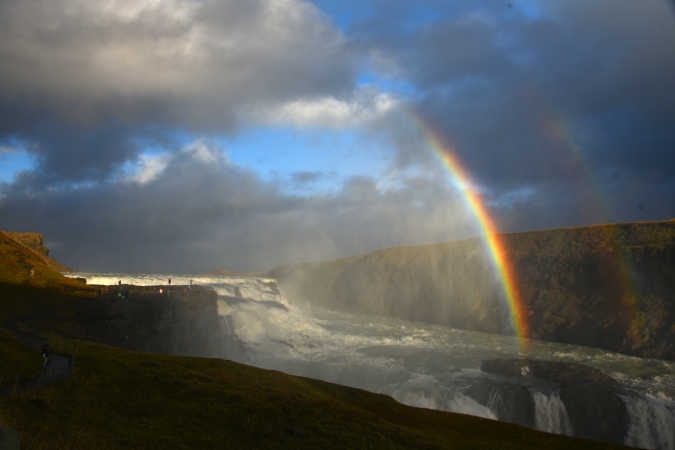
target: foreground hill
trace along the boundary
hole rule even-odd
[[[156,349],[163,345],[157,338],[195,320],[215,297],[204,293],[177,297],[156,295],[151,288],[124,287],[123,298],[112,288],[88,287],[77,281],[62,278],[31,250],[0,233],[0,257],[3,263],[0,275],[0,355],[0,446],[8,428],[18,432],[22,449],[125,449],[288,448],[479,449],[489,448],[512,449],[591,449],[624,448],[619,446],[537,432],[519,426],[462,415],[405,406],[386,396],[278,372],[264,370],[220,359],[199,358],[135,351],[121,346]],[[37,345],[48,340],[52,353],[70,364],[59,381],[45,376]],[[189,320],[173,325],[162,310],[179,311],[191,309]]]
[[[501,235],[509,261],[515,269],[531,338],[592,346],[645,357],[675,360],[675,219],[661,222],[616,224],[507,234]],[[454,327],[494,333],[514,334],[509,318],[510,312],[503,299],[503,289],[481,239],[473,239],[433,245],[391,248],[364,255],[326,262],[285,266],[272,271],[286,296],[294,300],[353,312],[393,316],[406,319],[432,322]]]

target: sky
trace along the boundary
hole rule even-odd
[[[54,257],[75,269],[92,271],[197,272],[213,270],[265,270],[281,264],[341,257],[388,247],[450,241],[480,234],[481,228],[465,201],[465,188],[444,167],[423,131],[433,127],[462,166],[500,231],[517,231],[612,222],[675,218],[675,6],[670,0],[475,0],[471,1],[207,0],[5,0],[0,3],[0,227],[5,230],[41,232]]]

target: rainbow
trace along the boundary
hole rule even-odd
[[[572,167],[576,168],[581,170],[589,187],[584,198],[602,217],[612,217],[611,211],[609,207],[603,200],[601,185],[594,177],[589,163],[584,157],[583,151],[576,138],[571,124],[552,109],[542,116],[540,123],[544,133],[552,143],[557,144],[560,149],[568,151],[571,156]],[[617,251],[617,258],[612,268],[608,267],[607,270],[613,270],[617,276],[617,281],[621,294],[619,302],[626,312],[630,321],[628,332],[635,341],[639,342],[640,338],[635,332],[640,326],[636,324],[639,319],[635,303],[638,293],[631,273],[629,261],[619,256],[621,252]],[[618,236],[616,227],[599,227],[610,246],[619,250],[621,246]]]
[[[519,291],[515,269],[508,259],[504,244],[496,226],[489,214],[483,200],[475,190],[467,172],[462,166],[456,156],[456,151],[446,139],[427,122],[421,119],[418,114],[413,114],[420,128],[428,143],[448,171],[454,182],[459,188],[468,207],[474,214],[481,228],[489,252],[502,283],[510,311],[511,323],[520,341],[521,349],[525,349],[526,343],[525,338],[529,335],[529,331],[522,299]]]

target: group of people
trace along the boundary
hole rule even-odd
[[[171,277],[170,279],[169,277],[166,290],[160,287],[159,289],[159,293],[162,294],[168,295],[170,292],[172,281]],[[189,284],[184,290],[184,294],[187,294],[188,290],[192,288],[193,282],[192,278],[189,280]]]
[[[127,299],[128,292],[124,289],[122,284],[122,280],[118,280],[117,290],[116,292],[116,296],[123,299]],[[160,287],[158,293],[164,295],[169,295],[172,283],[172,278],[168,278],[167,287],[165,288]],[[189,285],[184,288],[184,294],[187,294],[189,289],[191,289],[193,285],[193,281],[191,278],[189,281]]]

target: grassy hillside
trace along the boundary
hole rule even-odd
[[[594,346],[641,356],[675,359],[675,220],[658,222],[617,224],[505,234],[501,235],[509,261],[517,275],[530,337],[561,342]],[[279,280],[282,291],[291,299],[360,313],[381,314],[494,333],[514,334],[509,318],[511,313],[504,301],[503,289],[483,242],[478,238],[433,245],[392,248],[360,256],[325,262],[282,267],[271,272]]]
[[[101,306],[106,296],[98,297],[93,289],[59,276],[31,252],[0,235],[0,254],[4,260],[0,287],[0,352],[4,361],[0,366],[0,424],[19,431],[23,449],[121,449],[289,448],[478,449],[490,448],[511,449],[569,448],[590,449],[621,448],[613,445],[541,433],[513,425],[461,415],[404,406],[388,397],[324,382],[251,367],[219,359],[184,357],[132,351],[85,339],[110,312]],[[40,372],[40,354],[25,341],[25,336],[42,336],[56,352],[73,356],[72,374],[64,381],[44,386],[32,384]],[[34,277],[27,275],[27,267],[35,267]],[[141,328],[147,325],[140,320],[131,326]]]
[[[44,244],[44,239],[41,233],[29,232],[5,232],[8,236],[18,242],[23,244],[33,250],[40,255],[47,265],[55,270],[62,272],[70,271],[70,269],[53,258],[49,257],[49,249]]]
[[[25,235],[33,235],[42,236],[35,233],[10,233],[0,230],[0,282],[13,283],[25,283],[34,286],[77,286],[82,284],[63,276],[59,272],[61,265],[55,262],[39,251],[14,238],[17,236],[31,243],[32,237],[28,239]]]

